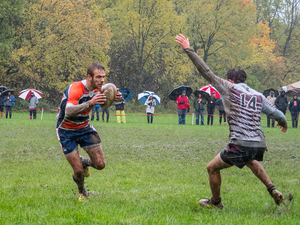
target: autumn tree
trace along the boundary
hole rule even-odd
[[[107,54],[111,38],[111,34],[109,25],[101,16],[99,7],[86,0],[79,0],[75,1],[69,0],[41,0],[40,3],[31,3],[27,9],[22,13],[26,18],[22,26],[18,30],[19,35],[16,41],[16,47],[13,52],[13,59],[11,63],[17,67],[19,72],[13,77],[6,79],[14,79],[14,85],[19,89],[23,88],[34,87],[44,91],[46,97],[53,102],[59,102],[62,91],[73,81],[84,79],[86,74],[86,70],[89,64],[94,61],[100,61],[106,68],[109,60]]]
[[[176,85],[186,82],[190,70],[187,66],[187,60],[176,45],[174,37],[184,25],[185,20],[184,16],[180,16],[175,12],[173,2],[166,0],[137,0],[127,0],[118,2],[116,7],[106,11],[112,28],[113,34],[111,49],[109,54],[111,59],[109,79],[122,87],[130,87],[136,94],[145,90],[159,91],[165,94]]]

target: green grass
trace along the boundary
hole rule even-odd
[[[100,135],[106,160],[106,168],[101,171],[91,170],[92,176],[86,179],[86,185],[92,195],[87,202],[79,202],[75,183],[71,180],[72,171],[61,150],[55,131],[55,114],[44,114],[43,120],[29,120],[28,113],[13,113],[13,119],[0,119],[0,157],[1,161],[0,192],[0,224],[252,224],[299,224],[300,205],[299,200],[300,184],[299,175],[300,165],[299,160],[300,156],[299,129],[290,129],[284,134],[275,128],[265,128],[266,120],[263,121],[263,129],[267,138],[269,149],[262,164],[276,187],[287,196],[288,192],[294,194],[294,200],[280,207],[276,206],[263,184],[246,168],[241,170],[235,167],[222,171],[223,180],[221,193],[224,209],[202,209],[198,203],[199,199],[210,196],[206,164],[227,145],[228,126],[196,126],[191,125],[191,116],[187,116],[187,126],[177,126],[178,120],[176,115],[156,116],[153,124],[147,124],[145,116],[126,116],[127,124],[116,124],[116,117],[111,117],[110,123],[92,122]],[[80,155],[87,155],[81,148]]]

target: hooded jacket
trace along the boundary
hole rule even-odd
[[[216,102],[215,104],[219,106],[219,111],[225,111],[224,108],[224,106],[221,98],[219,98]]]
[[[300,109],[300,100],[296,98],[295,100],[294,97],[294,96],[298,96],[295,94],[294,93],[293,98],[289,103],[289,111],[291,112],[295,112],[299,113]]]
[[[287,108],[288,104],[287,97],[286,99],[285,93],[286,92],[282,90],[281,92],[280,90],[280,95],[278,95],[275,101],[275,104],[276,108],[280,110],[280,111],[284,111],[285,112]],[[283,92],[284,94],[282,94]]]

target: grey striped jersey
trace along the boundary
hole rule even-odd
[[[229,143],[241,146],[252,147],[266,147],[266,143],[264,134],[261,128],[261,112],[269,115],[280,122],[281,125],[286,126],[286,121],[285,116],[270,103],[262,94],[247,86],[246,83],[233,84],[230,82],[215,75],[200,57],[196,54],[192,48],[187,48],[185,51],[191,59],[198,70],[206,80],[212,84],[219,92],[223,101],[225,111],[228,118],[228,122],[230,131],[229,138]]]

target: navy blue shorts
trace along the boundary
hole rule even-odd
[[[238,168],[242,168],[250,161],[255,160],[259,161],[263,161],[263,156],[266,148],[262,148],[246,147],[242,146],[228,145],[220,154],[221,159],[226,163],[232,166],[234,165],[238,167]],[[230,149],[234,149],[234,151],[228,151],[228,147]]]
[[[101,140],[97,132],[93,127],[91,124],[90,127],[81,129],[75,130],[74,131],[70,130],[57,129],[57,135],[61,145],[63,151],[65,155],[69,155],[73,152],[78,150],[78,145],[84,149],[86,151],[87,151],[93,148],[100,146]]]

